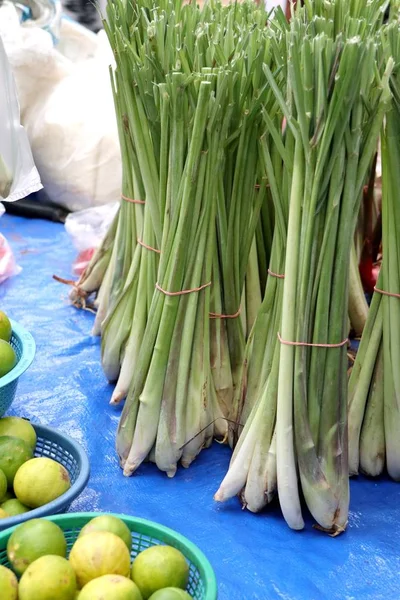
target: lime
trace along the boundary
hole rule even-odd
[[[4,376],[12,370],[15,366],[17,362],[17,357],[14,350],[10,344],[4,340],[0,339],[0,378]]]
[[[52,522],[44,519],[32,519],[20,525],[14,530],[9,539],[7,545],[7,556],[14,570],[18,576],[22,575],[29,565],[42,556],[49,555],[56,555],[66,558],[67,544],[63,532],[59,526]]]
[[[151,596],[149,600],[193,600],[193,597],[191,596],[185,591],[179,588],[170,587],[164,588],[157,591]]]
[[[74,571],[72,567],[66,559],[59,556],[48,555],[41,557],[32,563],[26,570],[22,576],[19,585],[19,600],[74,600],[76,592],[76,579]]]
[[[0,519],[7,518],[8,518],[11,516],[7,513],[6,513],[4,509],[0,507]]]
[[[2,311],[0,311],[0,339],[9,342],[11,338],[12,332],[12,328],[11,323],[9,319],[6,314]]]
[[[30,511],[30,508],[23,504],[17,499],[13,498],[2,503],[0,506],[7,514],[9,516],[14,516],[25,513]]]
[[[1,565],[0,566],[0,580],[1,600],[17,600],[18,596],[18,583],[17,579],[15,575],[12,571]]]
[[[119,575],[105,575],[87,583],[80,593],[79,600],[143,600],[140,592],[136,584],[129,579]]]
[[[128,550],[131,551],[132,541],[131,532],[126,524],[120,519],[112,515],[105,514],[95,518],[88,522],[83,528],[80,533],[81,536],[94,531],[107,531],[113,533],[122,539],[127,546]]]
[[[33,452],[31,448],[24,440],[11,436],[2,436],[0,439],[0,468],[4,473],[7,479],[8,487],[12,487],[15,475],[21,466],[23,464],[33,457]]]
[[[32,508],[36,508],[48,503],[65,493],[71,486],[69,475],[67,470],[59,463],[49,458],[43,457],[38,457],[25,462],[20,468],[15,476],[14,485],[14,492],[19,500]]]
[[[119,537],[112,533],[103,531],[98,531],[90,533],[78,538],[72,548],[70,553],[69,560],[75,571],[77,578],[79,588],[83,587],[90,581],[103,575],[110,574],[129,576],[130,564],[130,553],[125,544]]]
[[[28,420],[22,418],[10,416],[11,417],[5,417],[0,419],[0,436],[12,436],[23,440],[34,450],[36,444],[37,438],[35,430]]]
[[[135,559],[132,565],[131,576],[132,580],[138,585],[144,599],[147,600],[155,592],[160,589],[167,587],[177,587],[182,589],[186,589],[189,575],[189,566],[183,554],[178,550],[170,546],[164,546],[158,545],[149,548],[141,552]]]
[[[2,502],[4,498],[7,493],[7,487],[8,485],[6,476],[2,470],[0,468],[0,502]]]

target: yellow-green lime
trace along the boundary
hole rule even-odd
[[[22,503],[16,498],[11,499],[6,501],[1,504],[0,508],[6,512],[8,516],[14,516],[25,513],[30,511],[31,509]]]
[[[151,596],[149,600],[193,600],[193,597],[183,590],[179,588],[171,587],[167,587],[169,588],[164,588],[157,591]]]
[[[17,362],[17,357],[15,352],[11,345],[7,342],[1,339],[0,340],[0,378],[4,376],[8,373],[13,369]]]
[[[75,600],[76,588],[77,590],[75,573],[71,565],[66,559],[59,556],[47,555],[39,558],[28,567],[22,576],[19,585],[19,600]]]
[[[38,457],[25,462],[20,468],[17,473],[14,480],[14,492],[18,499],[23,503],[32,508],[37,508],[54,500],[66,492],[71,487],[70,478],[68,472],[63,465],[49,458],[43,457]]]
[[[0,469],[0,502],[2,502],[7,492],[7,489],[8,485],[6,476],[4,472]]]
[[[170,546],[157,545],[149,548],[139,553],[132,564],[131,577],[134,582],[138,585],[144,599],[147,600],[155,592],[160,589],[167,587],[177,587],[182,589],[186,589],[189,575],[189,566],[183,554],[178,550]]]
[[[86,584],[80,593],[79,600],[143,600],[140,592],[136,584],[129,579],[119,575],[110,575],[108,574],[93,580]]]
[[[12,328],[11,323],[7,315],[2,311],[0,311],[0,339],[9,342],[11,338],[12,332]]]
[[[129,551],[131,550],[132,542],[131,532],[126,524],[120,519],[112,515],[105,514],[94,518],[85,525],[81,531],[79,537],[95,531],[107,531],[113,533],[122,539],[126,545]]]
[[[0,507],[0,519],[7,518],[11,517],[10,516],[9,514],[5,512],[5,510]]]
[[[91,580],[107,574],[114,574],[128,577],[130,568],[130,554],[124,542],[119,537],[112,533],[103,531],[96,531],[78,538],[72,548],[70,553],[69,560],[75,571],[77,578],[79,588],[83,587]]]
[[[19,576],[22,575],[29,565],[42,556],[49,555],[56,555],[66,558],[67,544],[63,532],[59,526],[52,522],[44,519],[32,519],[20,525],[14,530],[9,539],[7,545],[7,556],[14,570]]]
[[[9,417],[4,417],[0,419],[0,436],[12,436],[24,440],[33,450],[36,446],[37,436],[35,430],[28,420],[17,417],[11,416]]]
[[[12,487],[15,476],[20,467],[27,461],[29,461],[33,456],[32,448],[23,440],[12,436],[0,436],[0,468],[6,476],[8,487]]]
[[[0,566],[0,580],[1,600],[17,600],[18,596],[18,583],[17,579],[15,575],[12,571],[1,565]]]

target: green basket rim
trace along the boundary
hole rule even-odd
[[[177,543],[177,546],[194,565],[196,566],[205,585],[205,600],[217,600],[217,585],[215,573],[208,559],[198,547],[187,538],[174,530],[170,528],[148,520],[123,514],[119,514],[110,512],[83,512],[75,513],[71,512],[66,514],[49,516],[44,518],[57,524],[63,529],[79,526],[77,521],[86,521],[104,514],[111,515],[121,519],[130,527],[131,531],[144,534],[158,539],[163,535]],[[0,531],[0,550],[5,546],[8,539],[12,532],[16,529],[19,525]]]
[[[0,388],[2,388],[19,378],[30,366],[34,358],[36,350],[36,345],[33,337],[29,331],[28,331],[17,322],[10,319],[12,330],[12,335],[20,340],[22,348],[22,355],[15,367],[7,374],[0,378]]]

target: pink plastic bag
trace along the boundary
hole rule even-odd
[[[0,284],[10,277],[16,275],[20,273],[22,269],[16,263],[15,258],[11,249],[5,237],[0,233]],[[4,211],[4,207],[0,202],[0,218]]]

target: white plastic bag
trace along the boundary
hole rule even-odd
[[[0,199],[14,201],[22,198],[42,188],[39,176],[35,166],[26,132],[20,123],[20,114],[15,84],[3,43],[0,36]]]
[[[15,258],[11,249],[5,237],[0,233],[0,284],[10,277],[16,275],[20,273],[22,269],[16,263]],[[4,207],[0,202],[0,219],[4,212]]]
[[[38,28],[21,26],[14,8],[9,5],[0,6],[0,35],[4,36],[5,48],[13,69],[20,97],[21,117],[29,138],[34,158],[47,194],[52,201],[73,211],[114,202],[119,199],[122,177],[121,160],[117,126],[109,76],[109,66],[114,60],[104,31],[95,34],[68,20],[61,20],[60,39],[55,48],[50,33]]]
[[[72,239],[73,243],[79,254],[73,264],[73,271],[75,275],[80,276],[83,272],[93,255],[95,251],[100,245],[110,226],[118,210],[119,204],[115,203],[92,208],[69,214],[66,219],[65,226],[67,232]]]

